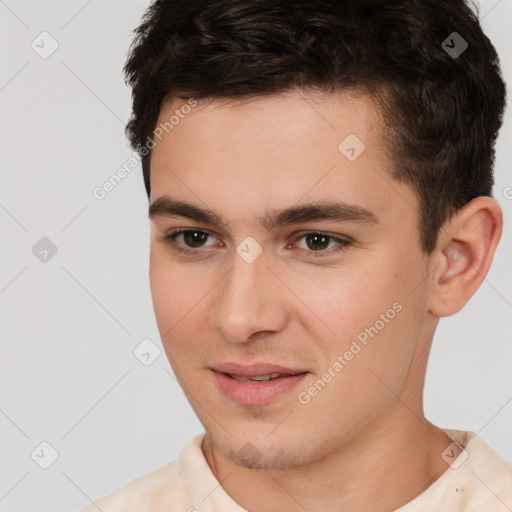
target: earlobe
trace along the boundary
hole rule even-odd
[[[456,214],[452,217],[440,234],[438,247],[433,255],[433,260],[436,264],[431,284],[430,305],[430,312],[439,317],[450,316],[460,311],[474,294],[488,273],[502,230],[502,212],[498,203],[493,198],[481,196],[474,199],[467,204]]]

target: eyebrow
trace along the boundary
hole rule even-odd
[[[268,230],[288,225],[317,221],[351,222],[367,225],[374,225],[379,223],[378,217],[371,211],[356,205],[332,201],[319,201],[302,205],[296,205],[285,209],[268,211],[258,219],[261,226]],[[229,230],[231,224],[224,221],[219,214],[206,208],[182,201],[176,200],[166,195],[157,199],[150,205],[148,217],[152,219],[158,217],[181,217],[190,219],[200,223],[218,226]]]

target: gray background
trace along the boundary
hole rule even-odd
[[[164,352],[147,368],[132,353],[146,337],[161,347],[151,301],[148,277],[149,235],[146,197],[139,165],[102,201],[93,198],[92,189],[103,184],[132,155],[124,136],[124,126],[130,114],[130,97],[121,73],[131,36],[149,2],[140,0],[38,1],[0,0],[0,226],[2,243],[0,277],[0,512],[75,510],[176,458],[185,443],[203,430],[175,380]],[[510,168],[512,113],[509,109],[498,145],[495,195],[504,209],[505,229],[490,275],[461,313],[441,321],[434,342],[426,383],[425,409],[428,418],[438,426],[475,431],[503,458],[512,462],[512,332],[512,274],[508,265],[512,258],[512,200],[505,197],[504,190],[512,185]],[[483,27],[499,51],[507,81],[512,84],[511,40],[512,0],[482,1]],[[53,54],[44,60],[30,46],[46,30],[60,45]],[[57,253],[44,264],[31,250],[45,236],[57,247]],[[39,446],[45,440],[58,452],[58,458],[47,470],[40,467],[51,455],[50,449]],[[49,38],[43,48],[50,49]]]

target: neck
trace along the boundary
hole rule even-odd
[[[237,466],[223,456],[211,443],[207,434],[203,440],[202,449],[210,467],[226,492],[238,503],[250,512],[300,512],[318,510],[329,512],[371,510],[375,512],[389,512],[397,509],[419,495],[449,468],[441,457],[441,453],[452,441],[444,432],[427,421],[420,410],[413,412],[397,400],[394,411],[387,411],[386,419],[380,418],[353,437],[331,451],[329,455],[304,466],[283,471],[256,471]]]

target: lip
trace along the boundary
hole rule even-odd
[[[223,363],[218,363],[211,367],[211,369],[217,372],[236,375],[247,378],[263,375],[268,375],[274,373],[278,373],[292,375],[296,375],[307,372],[309,370],[297,368],[290,368],[270,363],[259,362],[248,365],[243,365],[232,362],[227,362]]]
[[[238,405],[249,406],[267,405],[271,403],[289,392],[303,381],[303,380],[310,371],[298,369],[294,369],[272,364],[262,363],[256,363],[252,365],[239,365],[235,363],[225,363],[216,365],[212,368],[214,377],[218,388],[225,396]],[[260,375],[267,375],[273,373],[288,374],[273,380],[258,382],[242,382],[232,378],[228,374],[233,374],[248,378]]]

